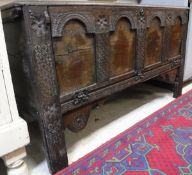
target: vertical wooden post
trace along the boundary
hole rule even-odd
[[[176,98],[180,96],[181,95],[182,95],[183,82],[184,72],[185,57],[186,47],[187,30],[187,28],[188,25],[187,24],[183,24],[182,31],[182,37],[181,52],[181,66],[178,68],[176,77],[173,90],[173,97]]]
[[[100,83],[101,83],[108,80],[109,78],[109,67],[108,63],[109,51],[109,33],[99,33],[95,35],[96,45],[96,62],[97,72],[96,74],[97,78],[97,82]]]
[[[45,152],[49,167],[51,173],[55,173],[68,165],[67,155],[65,143],[64,130],[64,124],[62,119],[58,85],[56,77],[56,71],[53,53],[52,49],[51,34],[50,21],[47,6],[25,6],[23,10],[24,10],[24,19],[25,25],[27,29],[27,37],[30,53],[29,52],[30,61],[31,75],[31,79],[34,91],[35,98],[37,111],[37,115],[42,133],[44,144]]]
[[[144,61],[145,57],[145,50],[146,34],[146,20],[145,13],[143,8],[141,8],[136,11],[138,27],[137,30],[137,37],[136,42],[137,40],[136,49],[136,80],[139,80],[143,78]]]

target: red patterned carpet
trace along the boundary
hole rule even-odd
[[[125,174],[130,175],[192,175],[192,90],[175,100],[145,119],[108,142],[73,164],[55,175],[119,175]]]

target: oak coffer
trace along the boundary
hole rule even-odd
[[[68,128],[76,132],[82,129],[86,126],[91,108],[106,97],[114,93],[141,82],[157,77],[161,80],[165,81],[173,87],[174,97],[181,95],[185,52],[185,48],[188,20],[188,8],[178,8],[139,6],[130,6],[125,3],[85,2],[43,1],[27,1],[14,3],[3,7],[2,13],[10,64],[15,91],[20,114],[22,117],[30,116],[38,119],[43,137],[45,151],[50,170],[53,173],[67,166],[68,164],[64,133],[64,129]]]

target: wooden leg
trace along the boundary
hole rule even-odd
[[[60,95],[59,90],[56,73],[56,68],[52,45],[51,30],[51,25],[49,20],[49,15],[48,6],[23,6],[24,21],[26,26],[28,26],[26,36],[28,40],[30,47],[31,52],[29,57],[26,61],[29,65],[29,72],[30,80],[33,91],[34,100],[36,109],[36,114],[38,119],[42,134],[44,143],[45,153],[50,171],[51,173],[55,173],[60,170],[68,166],[67,154],[66,149],[64,133],[64,126],[61,113]],[[34,29],[35,25],[39,29]],[[38,20],[41,20],[40,24]]]
[[[173,97],[176,98],[182,95],[183,80],[183,67],[179,67],[177,73],[174,85],[173,92]]]
[[[174,86],[174,90],[173,97],[176,98],[180,96],[181,95],[182,95],[183,80],[184,74],[185,57],[185,55],[186,42],[187,34],[187,27],[186,25],[183,29],[182,34],[183,32],[182,36],[183,34],[182,38],[183,38],[181,46],[181,64],[179,68],[178,67],[177,72]]]
[[[170,71],[161,75],[156,78],[155,77],[155,81],[150,81],[151,83],[160,87],[165,88],[169,90],[173,91],[173,97],[176,98],[180,96],[181,94],[182,96],[183,79],[183,68],[182,66],[178,68]]]
[[[40,120],[39,120],[43,138],[44,143],[45,153],[49,168],[51,173],[53,174],[64,168],[68,166],[68,162],[64,133],[64,128],[63,121],[61,116],[60,109],[59,105],[54,105],[50,107],[48,107],[44,110],[42,112],[43,117],[40,116]]]

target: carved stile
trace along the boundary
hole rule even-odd
[[[109,46],[109,34],[107,33],[103,33],[105,34],[96,34],[96,63],[97,71],[97,82],[100,83],[101,83],[108,80],[109,78],[109,67],[108,62]]]
[[[135,79],[136,81],[140,80],[144,77],[143,74],[144,65],[145,53],[145,47],[146,33],[145,12],[143,8],[141,8],[136,11],[138,25],[137,32],[137,38],[136,51],[137,49],[136,58],[136,75]]]
[[[53,173],[60,169],[68,164],[65,144],[64,131],[64,127],[62,119],[59,98],[59,92],[57,83],[56,78],[56,73],[54,60],[52,50],[51,38],[50,27],[50,21],[48,13],[46,6],[31,6],[27,7],[24,7],[24,10],[26,26],[28,26],[28,33],[27,33],[31,48],[31,57],[30,66],[32,70],[33,74],[33,84],[36,96],[38,107],[37,113],[44,140],[44,146],[46,150],[46,154],[51,173]]]

